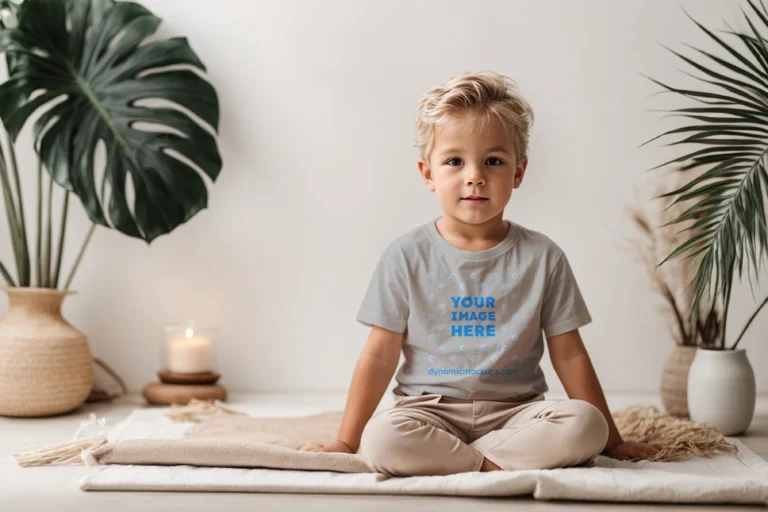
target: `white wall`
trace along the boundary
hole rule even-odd
[[[381,250],[396,236],[440,214],[439,203],[418,178],[412,119],[420,95],[429,87],[463,71],[493,69],[514,77],[536,111],[527,179],[506,210],[506,217],[548,234],[567,251],[595,321],[581,331],[605,390],[657,390],[661,367],[673,345],[642,270],[620,247],[630,231],[625,210],[640,173],[670,154],[658,146],[636,149],[664,126],[650,109],[664,107],[664,98],[649,96],[659,90],[640,73],[681,84],[680,63],[658,43],[682,49],[681,41],[712,47],[680,7],[711,27],[724,28],[723,19],[737,23],[737,1],[602,0],[559,1],[262,1],[144,0],[144,4],[164,19],[161,36],[186,35],[207,66],[222,103],[220,146],[225,166],[206,210],[186,225],[149,245],[99,228],[73,285],[80,293],[66,300],[65,316],[89,337],[93,352],[115,367],[135,391],[154,378],[163,326],[187,318],[219,327],[221,381],[234,390],[346,389],[367,332],[354,318]],[[765,311],[741,343],[756,369],[759,390],[768,392],[768,340],[764,339],[768,318]],[[89,224],[77,202],[69,226],[67,271]],[[30,208],[35,170],[28,127],[18,145]],[[735,335],[752,309],[748,287],[733,302],[729,334]],[[0,223],[1,257],[8,264],[11,258],[5,221]],[[543,363],[551,389],[562,389],[545,354]],[[0,313],[8,306],[3,296]]]

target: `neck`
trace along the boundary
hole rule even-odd
[[[503,212],[487,221],[479,224],[466,223],[455,217],[445,214],[436,222],[436,227],[441,236],[453,245],[463,249],[472,250],[483,250],[495,246],[506,238],[509,228],[508,224],[503,221]]]

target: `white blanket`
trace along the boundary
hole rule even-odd
[[[108,465],[99,467],[80,481],[80,490],[123,491],[196,491],[355,494],[394,494],[499,497],[531,494],[538,500],[583,500],[637,502],[715,503],[768,504],[768,463],[735,438],[727,438],[738,445],[739,454],[695,459],[679,462],[656,463],[645,461],[634,463],[598,456],[593,467],[482,473],[474,472],[446,476],[391,478],[375,473],[341,473],[325,471],[307,471],[180,466]],[[191,423],[174,423],[163,415],[168,409],[136,410],[109,435],[110,440],[181,438]]]

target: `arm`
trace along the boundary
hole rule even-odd
[[[402,348],[403,334],[374,326],[371,330],[366,344],[358,360],[353,375],[342,421],[338,436],[338,440],[342,442],[354,452],[358,449],[363,430],[365,426],[375,411],[398,365]]]
[[[609,435],[605,448],[601,453],[620,460],[641,459],[647,459],[659,452],[659,446],[650,444],[633,442],[624,442],[614,422],[592,364],[578,330],[573,330],[548,339],[548,346],[553,366],[569,397],[575,399],[580,399],[592,404],[600,410],[606,419],[609,427]]]
[[[614,422],[596,374],[578,330],[573,330],[548,339],[548,348],[554,369],[562,383],[569,398],[580,399],[592,404],[600,410],[606,418],[609,428],[609,435],[605,450],[609,449],[623,441]]]
[[[309,443],[299,449],[305,451],[347,451],[351,453],[357,453],[364,428],[374,413],[398,365],[404,334],[373,326],[371,330],[366,344],[359,358],[354,371],[337,439],[335,443]]]

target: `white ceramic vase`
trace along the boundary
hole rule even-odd
[[[717,428],[725,435],[734,435],[742,433],[749,427],[754,415],[756,399],[756,385],[753,369],[747,357],[745,349],[725,350],[714,350],[698,347],[688,374],[687,396],[690,419],[695,422],[704,423]]]

